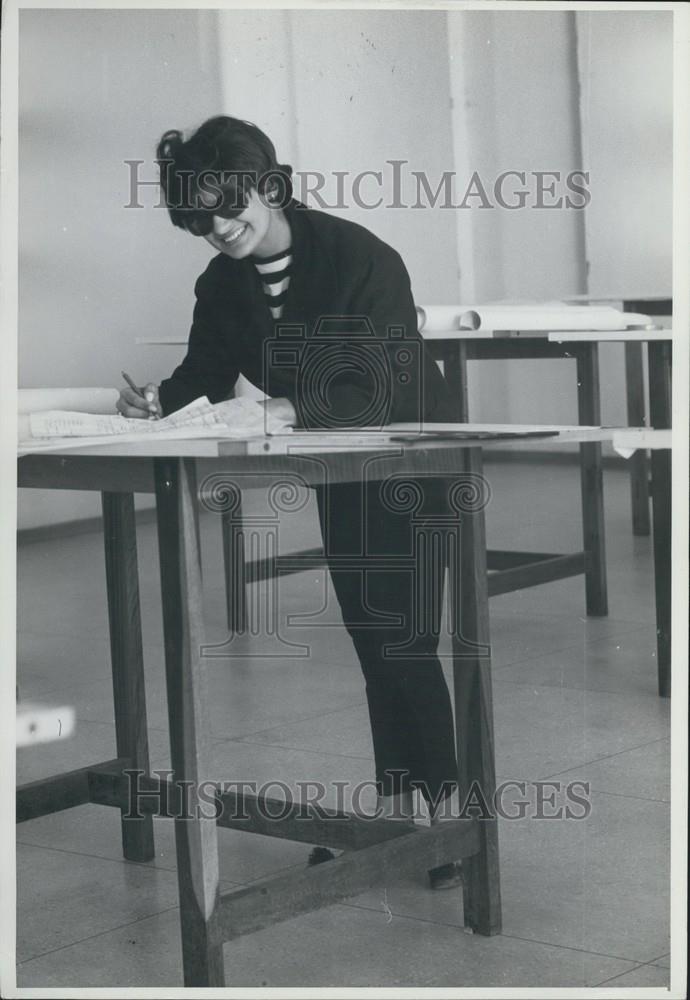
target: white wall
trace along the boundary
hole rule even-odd
[[[193,281],[210,255],[206,244],[172,228],[152,189],[141,191],[142,210],[127,209],[129,174],[124,159],[146,159],[140,175],[152,180],[154,144],[166,127],[192,128],[210,115],[223,112],[253,120],[273,137],[280,157],[299,170],[386,170],[385,159],[399,157],[434,178],[452,165],[445,14],[365,12],[354,19],[349,12],[310,12],[34,11],[22,13],[21,39],[20,148],[21,193],[20,386],[118,385],[123,366],[139,379],[165,377],[184,352],[179,348],[137,346],[136,338],[168,333],[185,336],[191,314]],[[358,210],[349,207],[344,211],[398,248],[409,266],[418,300],[451,302],[458,296],[455,224],[449,211]],[[97,514],[98,497],[21,491],[20,526]],[[419,84],[419,49],[438,53]]]
[[[411,171],[425,171],[434,190],[443,172],[453,168],[445,13],[439,11],[407,12],[368,11],[354,16],[351,11],[296,11],[293,35],[299,162],[308,170],[349,170],[354,175],[364,170],[383,171],[384,188],[380,193],[376,183],[362,185],[362,194],[372,204],[382,192],[385,204],[373,210],[353,206],[336,211],[369,228],[400,251],[411,275],[413,292],[417,301],[452,303],[459,293],[456,235],[452,209],[424,207],[417,209],[385,208],[394,196],[388,160],[409,160],[404,169],[403,201],[414,205],[416,193]]]
[[[622,13],[579,10],[575,16],[577,23],[579,75],[581,82],[580,110],[584,156],[591,173],[592,199],[585,212],[588,292],[598,295],[671,295],[672,267],[672,152],[673,130],[672,61],[672,13],[668,11],[634,11]],[[623,347],[604,343],[599,351],[604,393],[602,408],[605,424],[625,423]]]
[[[137,345],[137,338],[173,332],[186,335],[191,317],[193,281],[210,255],[206,244],[172,228],[164,209],[153,210],[157,199],[153,189],[143,189],[140,210],[124,209],[129,200],[126,159],[146,160],[141,176],[153,180],[156,141],[167,128],[192,126],[219,110],[220,85],[214,12],[22,10],[20,17],[20,61],[19,120],[20,196],[19,383],[20,387],[120,385],[122,367],[140,380],[163,378],[181,353]],[[21,527],[99,513],[98,496],[21,490],[19,515]]]
[[[209,258],[208,245],[172,228],[152,189],[142,192],[143,209],[126,209],[129,174],[124,159],[143,159],[142,177],[154,179],[154,143],[167,127],[192,128],[211,115],[224,112],[254,121],[274,138],[279,156],[300,171],[382,171],[389,182],[388,159],[408,160],[406,171],[425,171],[434,189],[444,171],[457,170],[459,183],[476,169],[489,184],[502,170],[592,170],[592,203],[587,212],[542,209],[363,209],[352,205],[335,211],[361,222],[397,248],[406,260],[417,301],[447,303],[474,298],[556,297],[585,290],[588,260],[591,292],[667,292],[670,281],[670,15],[664,12],[444,11],[247,10],[241,11],[33,10],[20,13],[20,386],[118,385],[123,366],[139,379],[161,379],[179,362],[183,348],[137,346],[137,337],[188,333],[194,280]],[[472,414],[476,419],[567,422],[575,417],[575,379],[567,363],[526,361],[474,365],[471,372]],[[96,513],[98,498],[28,493],[21,498],[21,525]],[[622,356],[615,348],[603,352],[604,422],[624,422]],[[584,85],[581,115],[578,100],[578,60]]]
[[[586,225],[589,292],[597,294],[671,295],[672,210],[672,129],[673,125],[672,72],[672,13],[668,11],[634,11],[625,13],[582,11],[577,13],[579,61],[582,84],[581,109],[584,152],[592,177],[592,200],[586,211]]]
[[[560,297],[586,291],[599,295],[671,294],[671,166],[672,160],[671,13],[632,10],[612,12],[449,12],[449,47],[455,150],[458,169],[477,170],[490,180],[503,170],[590,170],[591,203],[584,212],[543,209],[512,211],[475,209],[458,215],[462,299]],[[576,418],[575,366],[564,362],[485,362],[470,366],[470,415],[483,420],[568,422]],[[626,423],[623,352],[619,345],[601,345],[602,422],[610,424]]]
[[[266,131],[275,142],[279,158],[301,172],[321,172],[329,179],[321,194],[329,207],[338,203],[333,171],[348,171],[350,178],[365,170],[382,171],[383,188],[368,180],[361,184],[362,200],[372,204],[382,192],[385,204],[375,209],[359,208],[350,196],[349,182],[345,186],[347,208],[323,208],[365,225],[401,252],[413,279],[413,290],[418,301],[453,302],[458,294],[456,234],[452,210],[440,208],[410,211],[384,207],[393,197],[392,170],[385,161],[395,159],[410,161],[403,171],[410,181],[410,170],[426,170],[434,189],[444,170],[453,168],[445,13],[441,12],[296,10],[292,11],[226,11],[219,14],[224,103],[227,113],[252,120]],[[414,203],[415,183],[403,192]],[[312,208],[322,207],[313,195],[306,199]]]
[[[466,173],[478,172],[490,194],[495,179],[505,170],[525,171],[530,191],[535,192],[531,171],[569,171],[580,167],[573,22],[566,12],[484,12],[449,13],[449,47],[456,150]],[[552,298],[584,291],[584,250],[581,212],[534,207],[534,193],[524,209],[476,208],[458,211],[457,224],[460,230],[462,293],[463,301],[520,298]],[[546,361],[489,362],[470,365],[470,417],[481,421],[567,422],[576,418],[575,382],[571,364]]]

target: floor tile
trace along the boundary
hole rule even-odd
[[[585,821],[500,820],[504,935],[488,939],[463,933],[461,892],[432,893],[425,873],[225,945],[227,982],[242,986],[548,986],[662,987],[668,976],[668,702],[657,698],[651,539],[631,534],[627,475],[608,470],[605,477],[609,616],[589,619],[584,612],[584,581],[581,576],[491,599],[495,723],[498,778],[590,782],[593,812]],[[283,577],[277,591],[276,635],[307,647],[306,657],[284,644],[268,649],[262,636],[237,637],[228,647],[219,516],[201,516],[206,642],[216,647],[206,661],[210,700],[209,781],[247,783],[276,797],[316,797],[327,807],[374,809],[373,756],[363,678],[323,569]],[[93,805],[33,820],[19,827],[20,984],[38,986],[169,986],[182,984],[172,821],[155,820],[157,858],[144,866],[122,862],[118,811]],[[18,674],[24,697],[75,704],[78,725],[72,739],[18,751],[18,772],[23,782],[115,757],[102,539],[95,533],[22,546],[19,551],[20,640]],[[494,494],[486,517],[490,547],[570,552],[580,549],[579,474],[575,467],[486,464]],[[169,766],[156,525],[148,522],[137,529],[152,769]],[[304,865],[310,845],[220,829],[219,853],[223,885],[243,884]],[[281,551],[293,551],[320,543],[313,503],[299,515],[280,520]],[[266,503],[254,490],[245,496],[244,514],[261,513]],[[443,655],[451,648],[445,634],[440,644]],[[248,590],[257,601],[261,584]]]
[[[383,910],[377,913],[344,906],[332,906],[224,945],[226,983],[235,987],[424,987],[538,986],[587,985],[631,968],[632,962],[502,937],[484,938],[464,934],[458,929],[389,915]],[[177,986],[182,982],[178,920],[174,910],[99,936],[91,943],[79,944],[25,964],[20,970],[20,983],[25,986],[58,986],[66,983],[77,986]],[[92,947],[98,947],[99,961],[94,964]]]
[[[37,818],[20,825],[17,829],[18,843],[106,859],[127,865],[122,856],[119,810],[97,805],[84,805],[55,815]],[[309,846],[274,837],[252,835],[223,828],[218,831],[219,862],[221,878],[225,881],[239,884],[252,881],[295,865],[306,864]],[[173,819],[155,818],[154,826],[155,859],[145,866],[171,872],[177,871]]]
[[[342,756],[333,749],[326,753],[307,750],[294,750],[280,745],[260,744],[243,740],[230,741],[213,741],[213,773],[219,781],[243,779],[252,782],[258,790],[274,798],[283,798],[288,793],[294,800],[309,801],[327,808],[353,810],[362,813],[372,812],[375,807],[374,771],[373,752],[368,756]]]
[[[73,987],[91,988],[116,986],[120,988],[145,987],[183,987],[179,912],[176,906],[157,915],[140,919],[108,932],[97,934],[83,941],[51,952],[38,958],[22,962],[17,969],[17,985],[24,988]]]
[[[17,750],[17,782],[21,783],[33,781],[56,774],[111,760],[117,757],[114,723],[96,723],[77,720],[72,737],[52,743],[24,747]],[[168,735],[162,731],[152,730],[149,734],[149,746],[152,760],[168,756]]]
[[[508,615],[497,613],[490,607],[491,660],[497,679],[506,678],[529,683],[540,683],[538,665],[543,665],[541,673],[545,679],[544,683],[560,683],[560,671],[552,669],[562,661],[579,663],[588,656],[597,657],[592,648],[606,643],[613,647],[624,642],[633,649],[635,640],[643,626],[610,619],[584,619],[578,615],[564,616],[528,614]],[[637,658],[632,654],[632,662],[639,660],[642,672],[656,682],[655,662],[645,663],[643,650],[638,647]],[[450,653],[450,643],[446,641],[441,651]]]
[[[589,818],[576,820],[536,818],[536,790],[528,787],[526,796],[532,807],[525,819],[498,821],[504,935],[603,954],[637,962],[649,961],[665,951],[669,938],[667,895],[669,875],[668,806],[624,797],[592,794]],[[461,927],[464,922],[461,891],[430,892],[424,871],[384,890],[374,888],[351,902],[378,911],[385,901],[393,913]],[[513,803],[505,800],[505,812],[514,812]],[[554,811],[544,807],[542,814]]]
[[[601,968],[621,968],[620,960],[513,940],[505,937],[483,938],[477,935],[467,935],[458,929],[390,915],[385,909],[363,915],[361,910],[338,906],[286,923],[226,945],[226,962],[235,960],[240,976],[243,970],[251,970],[247,986],[284,986],[427,987],[538,986],[555,986],[567,983],[584,985],[596,978]]]
[[[491,597],[490,608],[492,614],[502,614],[510,607],[521,615],[538,615],[559,617],[568,610],[579,618],[586,617],[585,592],[583,577],[573,577],[536,587],[522,590],[513,594]],[[629,623],[631,628],[644,624],[655,626],[653,581],[646,578],[638,580],[626,573],[620,576],[609,572],[608,589],[608,619],[614,622]],[[590,620],[604,620],[591,615]]]
[[[211,730],[214,735],[232,737],[361,702],[366,698],[364,680],[349,639],[342,643],[340,657],[325,635],[311,640],[310,656],[296,658],[288,648],[279,658],[262,656],[260,644],[254,639],[240,641],[239,655],[218,655],[225,650],[210,649],[204,659],[208,680]],[[91,722],[110,722],[114,716],[108,639],[102,636],[90,638],[86,648],[82,637],[21,632],[18,639],[18,682],[25,699],[33,696],[61,700],[74,706],[78,718]],[[167,730],[167,705],[163,648],[159,643],[144,646],[144,666],[149,727]],[[303,638],[305,630],[300,629],[296,639]]]
[[[563,688],[506,683],[497,683],[494,687],[494,711],[497,769],[501,774],[526,778],[545,777],[569,768],[668,736],[669,703],[655,695],[641,695],[633,693],[593,692]]]
[[[668,805],[601,793],[591,793],[592,813],[585,820],[531,820],[504,822],[501,827],[505,933],[609,954],[640,962],[652,960],[669,946],[668,906],[669,860]]]
[[[99,681],[112,687],[110,650],[107,633],[91,637],[85,644],[83,636],[74,634],[51,634],[38,631],[19,631],[17,638],[17,675],[23,694],[26,698],[25,690],[29,692],[44,686],[52,691],[62,691]]]
[[[278,745],[288,748],[305,750],[322,751],[348,756],[370,759],[373,754],[368,712],[366,705],[360,705],[324,715],[312,720],[275,727],[244,737],[244,741]]]
[[[660,987],[669,988],[670,978],[669,971],[654,965],[642,965],[628,972],[603,981],[600,985],[609,989],[624,989],[647,987]]]
[[[631,750],[623,751],[612,756],[577,766],[573,772],[581,780],[588,782],[593,790],[607,792],[613,794],[635,796],[653,800],[669,801],[671,772],[670,759],[670,746],[668,740],[659,740]],[[567,781],[571,772],[567,770],[553,776]]]
[[[494,690],[494,699],[497,769],[501,774],[518,778],[537,778],[654,740],[668,736],[668,702],[653,696],[599,692],[593,693],[572,689],[496,683]],[[311,720],[276,727],[244,737],[245,741],[277,745],[289,748],[317,751],[321,750],[349,756],[369,756],[372,750],[366,707],[360,706],[342,710]],[[620,725],[611,726],[612,718],[620,719]]]
[[[646,694],[656,697],[658,691],[656,637],[655,628],[643,627],[632,631],[619,632],[615,637],[585,641],[550,652],[546,655],[536,655],[505,665],[500,661],[493,663],[495,682],[508,681],[515,683],[615,692]]]
[[[18,919],[17,924],[18,960],[23,961],[176,905],[177,900],[176,876],[172,873],[134,864],[123,865],[112,861],[22,844],[18,846]]]

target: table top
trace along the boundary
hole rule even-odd
[[[557,343],[570,342],[598,342],[643,343],[647,342],[672,341],[672,329],[667,328],[645,330],[631,329],[620,331],[564,331],[552,332],[548,334],[548,341]]]
[[[351,482],[386,479],[393,475],[456,476],[464,471],[469,455],[498,449],[547,446],[554,441],[574,445],[586,442],[614,442],[614,437],[630,429],[563,425],[467,424],[433,424],[434,431],[512,435],[485,439],[479,437],[406,439],[418,431],[418,424],[389,424],[385,432],[362,430],[336,433],[319,431],[260,437],[245,441],[211,438],[129,442],[91,443],[22,455],[17,466],[19,487],[145,493],[154,492],[154,460],[195,460],[199,477],[215,474],[240,477],[249,486],[249,477],[296,477],[306,485],[333,482]],[[632,445],[626,440],[621,446],[628,453]],[[551,436],[529,436],[549,431],[554,432]],[[662,433],[640,428],[645,434]]]
[[[630,327],[618,330],[612,330],[518,331],[461,330],[457,329],[422,331],[421,335],[424,340],[433,341],[494,341],[503,343],[510,341],[540,340],[557,343],[590,342],[629,342],[672,341],[672,329],[653,327],[643,329]]]
[[[630,294],[622,295],[619,293],[609,295],[582,293],[564,296],[561,300],[568,303],[573,302],[596,302],[600,303],[619,302],[670,302],[672,298],[671,292],[664,294]]]
[[[125,440],[126,436],[97,439],[63,438],[48,442],[26,441],[20,443],[20,456],[41,454],[144,458],[163,457],[203,457],[283,455],[378,451],[382,449],[414,451],[445,448],[508,446],[515,444],[551,442],[557,440],[573,443],[612,440],[613,428],[572,425],[469,423],[441,422],[425,425],[421,432],[419,423],[402,423],[388,424],[385,429],[356,428],[340,431],[295,431],[290,433],[241,439],[216,436],[212,433],[187,437],[182,432],[176,437],[151,434],[136,440]]]
[[[650,329],[628,328],[619,330],[593,331],[511,331],[454,329],[438,330],[423,330],[420,336],[426,341],[484,341],[514,339],[541,339],[555,342],[600,341],[623,342],[646,342],[652,340],[672,340],[672,331],[669,327],[660,329],[654,327]],[[138,338],[136,344],[150,346],[168,346],[187,347],[187,338],[164,337],[166,338]]]
[[[614,449],[621,454],[631,453],[636,449],[652,450],[672,448],[672,429],[660,430],[645,428],[621,428],[614,431],[612,442]]]

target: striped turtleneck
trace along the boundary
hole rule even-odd
[[[288,249],[269,257],[252,257],[253,262],[260,276],[265,297],[267,304],[274,319],[280,319],[289,286],[292,264],[292,249]]]

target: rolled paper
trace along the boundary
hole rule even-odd
[[[418,331],[438,331],[458,329],[460,316],[466,307],[455,305],[450,306],[440,305],[430,305],[428,306],[417,306],[418,326]]]
[[[115,388],[43,388],[39,389],[18,389],[18,413],[23,414],[51,410],[66,410],[97,414],[114,414],[116,410],[116,403],[119,397],[119,391]]]
[[[612,307],[601,307],[557,305],[515,305],[475,305],[461,314],[459,323],[460,329],[477,330],[521,330],[532,331],[587,330],[597,331],[622,330],[632,326],[643,326],[651,322],[648,316],[637,314],[627,314]]]
[[[652,322],[647,315],[625,312],[610,306],[569,305],[556,302],[541,303],[496,303],[449,306],[417,306],[420,332],[438,332],[447,330],[490,331],[538,331],[581,330],[606,331],[649,326]]]

